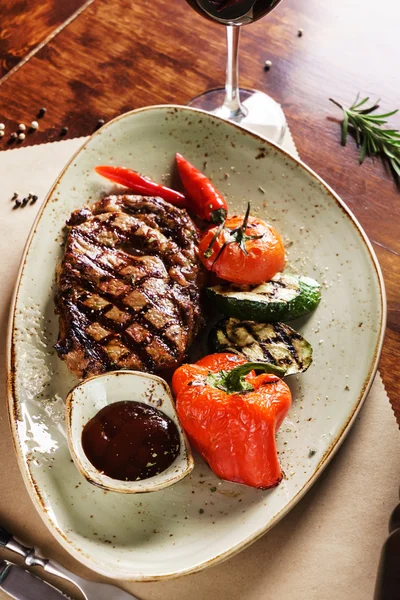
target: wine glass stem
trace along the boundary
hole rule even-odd
[[[227,33],[227,59],[226,72],[225,95],[224,103],[222,108],[225,118],[239,121],[246,116],[247,112],[240,102],[239,85],[238,81],[239,77],[239,68],[238,59],[240,32],[240,26],[227,25],[226,29]]]

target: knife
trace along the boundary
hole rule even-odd
[[[18,554],[23,557],[27,566],[40,566],[48,573],[68,581],[75,585],[82,593],[85,600],[138,600],[138,598],[128,593],[114,585],[90,581],[73,573],[57,562],[42,557],[35,548],[31,548],[24,545],[14,538],[12,534],[4,528],[0,526],[0,546]],[[48,597],[37,596],[35,600],[41,598],[44,600]],[[48,596],[49,600],[53,600],[53,597]],[[29,600],[31,598],[25,597]]]
[[[400,600],[400,503],[392,514],[389,526],[389,535],[382,549],[375,589],[374,600]]]
[[[7,561],[0,561],[0,589],[4,590],[8,595],[17,600],[65,600],[66,596],[57,589],[39,578],[18,566]]]

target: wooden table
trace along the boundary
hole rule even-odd
[[[221,85],[224,79],[225,29],[200,17],[181,0],[170,2],[142,0],[33,0],[29,3],[0,0],[0,118],[10,133],[19,122],[31,123],[41,106],[47,107],[46,116],[40,122],[40,131],[26,137],[24,145],[57,140],[63,126],[68,127],[67,138],[92,133],[99,118],[108,120],[123,112],[146,105],[165,103],[184,103],[204,90]],[[398,24],[400,20],[400,5],[396,2],[385,0],[377,11],[374,0],[323,2],[319,0],[284,0],[268,18],[243,29],[241,49],[241,84],[268,92],[282,104],[301,157],[337,191],[355,214],[370,237],[383,269],[388,294],[388,326],[380,367],[391,400],[400,407],[397,385],[400,375],[400,234],[400,193],[390,175],[379,160],[358,165],[358,152],[352,140],[345,149],[339,145],[340,129],[335,119],[340,117],[339,111],[328,101],[329,96],[344,102],[351,102],[359,91],[382,99],[382,108],[398,107],[400,83],[398,64]],[[0,150],[11,146],[7,134],[0,142]],[[263,69],[266,58],[272,60],[272,67],[268,73]],[[400,117],[395,116],[392,122],[400,128]],[[303,29],[303,37],[298,37],[298,29]]]
[[[206,89],[220,86],[224,81],[225,33],[223,28],[201,18],[181,0],[166,2],[159,0],[32,0],[28,3],[0,0],[0,122],[5,122],[7,135],[0,139],[0,151],[17,146],[19,142],[10,142],[9,135],[22,122],[30,124],[42,106],[48,108],[37,132],[26,136],[23,146],[61,139],[61,129],[68,126],[67,138],[93,133],[99,119],[108,120],[123,112],[146,105],[166,103],[183,104]],[[388,0],[377,7],[373,0],[322,2],[318,0],[284,0],[268,18],[243,29],[241,49],[241,85],[268,92],[282,104],[301,157],[336,190],[354,213],[370,237],[383,269],[388,299],[388,328],[379,368],[389,395],[400,411],[400,397],[397,392],[400,368],[400,193],[391,176],[379,160],[358,165],[359,153],[353,141],[345,148],[340,146],[339,112],[328,100],[329,96],[349,104],[359,92],[381,98],[384,110],[399,107],[400,72],[398,68],[398,24],[400,20],[400,3]],[[268,73],[263,69],[266,58],[274,63]],[[396,115],[391,122],[400,129],[400,118]],[[303,37],[298,37],[298,29],[303,29]]]

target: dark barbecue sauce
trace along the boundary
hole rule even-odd
[[[114,479],[126,481],[133,481],[145,479],[159,474],[171,465],[179,453],[180,443],[178,429],[172,420],[159,410],[142,403],[131,401],[123,401],[110,404],[99,411],[85,426],[82,433],[82,444],[84,452],[91,463],[101,472]]]

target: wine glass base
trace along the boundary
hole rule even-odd
[[[244,89],[240,88],[240,98],[245,116],[239,115],[238,117],[230,118],[224,113],[223,106],[225,95],[225,88],[217,88],[206,92],[194,98],[187,103],[188,106],[201,109],[236,123],[244,128],[270,140],[278,144],[282,143],[287,127],[286,119],[281,107],[278,103],[265,93],[256,90]]]

